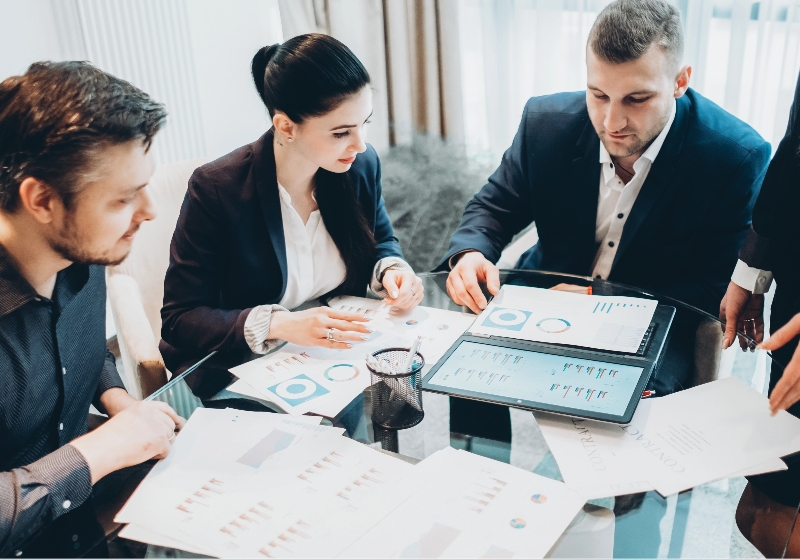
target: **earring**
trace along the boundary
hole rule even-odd
[[[293,140],[292,136],[291,138],[290,136],[287,140],[289,141],[287,142],[292,142]]]

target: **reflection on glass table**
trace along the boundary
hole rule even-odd
[[[736,526],[733,514],[747,481],[742,477],[712,482],[664,499],[654,491],[591,501],[570,528],[571,539],[554,548],[553,556],[570,556],[581,552],[581,542],[593,542],[595,556],[635,557],[758,556],[758,552],[743,537]],[[371,420],[374,395],[369,387],[335,417],[324,419],[323,423],[343,427],[351,439],[399,454],[416,462],[449,445],[494,459],[558,480],[563,478],[532,413],[518,409],[424,392],[423,397],[425,417],[417,426],[403,430],[385,429]],[[565,283],[592,287],[594,295],[644,297],[677,308],[667,352],[659,374],[670,371],[680,390],[732,375],[765,395],[772,367],[780,367],[764,352],[742,352],[737,345],[722,352],[722,329],[716,317],[672,299],[602,280],[553,273],[513,271],[501,273],[501,282],[545,288]],[[249,354],[211,354],[185,371],[178,371],[173,380],[151,397],[169,403],[181,415],[187,418],[199,407],[274,411],[274,404],[226,390],[236,379],[228,369],[261,356]],[[446,274],[422,274],[425,290],[423,306],[465,312],[448,298],[445,286]],[[168,550],[151,546],[149,554],[163,554]]]

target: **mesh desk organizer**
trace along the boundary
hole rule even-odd
[[[406,373],[390,374],[378,371],[368,365],[371,378],[372,400],[373,404],[372,413],[373,422],[387,429],[403,429],[415,426],[424,418],[421,389],[421,372],[425,364],[424,358],[420,353],[416,353],[410,372]],[[375,359],[387,361],[397,370],[401,370],[407,359],[410,350],[405,348],[388,348],[377,351],[372,354]]]

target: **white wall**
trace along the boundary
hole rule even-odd
[[[50,0],[0,0],[0,81],[10,76],[22,74],[31,63],[40,60],[61,60],[61,50]]]
[[[191,0],[187,3],[193,56],[205,136],[206,156],[218,157],[244,144],[254,141],[269,128],[268,114],[256,91],[251,75],[250,64],[253,56],[258,49],[265,45],[282,42],[281,22],[277,0],[237,0],[233,2],[221,2],[217,0]]]
[[[278,0],[238,0],[231,2],[212,0],[116,0],[113,6],[94,0],[0,0],[0,80],[23,73],[32,62],[43,60],[88,59],[103,69],[129,80],[166,104],[170,114],[167,131],[160,135],[162,144],[170,137],[191,147],[188,157],[181,149],[156,149],[161,164],[189,157],[219,157],[261,136],[269,127],[266,111],[257,94],[250,74],[250,60],[261,46],[283,41]],[[137,28],[145,20],[156,27],[184,15],[186,21],[180,21],[181,27],[188,28],[188,45],[164,41],[165,28],[154,34]],[[190,100],[199,107],[188,107],[181,102],[187,96],[170,93],[184,91],[187,85],[196,93]],[[189,66],[180,76],[164,74],[162,68],[175,68],[176,64]],[[147,62],[151,54],[172,59],[157,68]],[[138,47],[149,51],[141,56],[130,56],[131,43],[146,41]],[[195,83],[177,85],[175,79],[184,79]],[[103,25],[115,32],[100,33]]]

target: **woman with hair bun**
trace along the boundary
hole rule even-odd
[[[341,42],[322,34],[307,34],[258,50],[251,64],[255,85],[271,117],[272,128],[258,140],[196,170],[191,178],[172,242],[162,312],[162,350],[167,366],[174,371],[202,354],[217,350],[248,350],[263,354],[281,340],[304,345],[343,349],[367,338],[370,331],[363,323],[363,316],[322,307],[291,311],[323,296],[342,294],[364,296],[368,286],[389,305],[406,310],[414,309],[424,296],[421,282],[404,259],[382,199],[380,161],[374,149],[365,142],[366,126],[372,113],[372,93],[369,74],[354,54]]]

